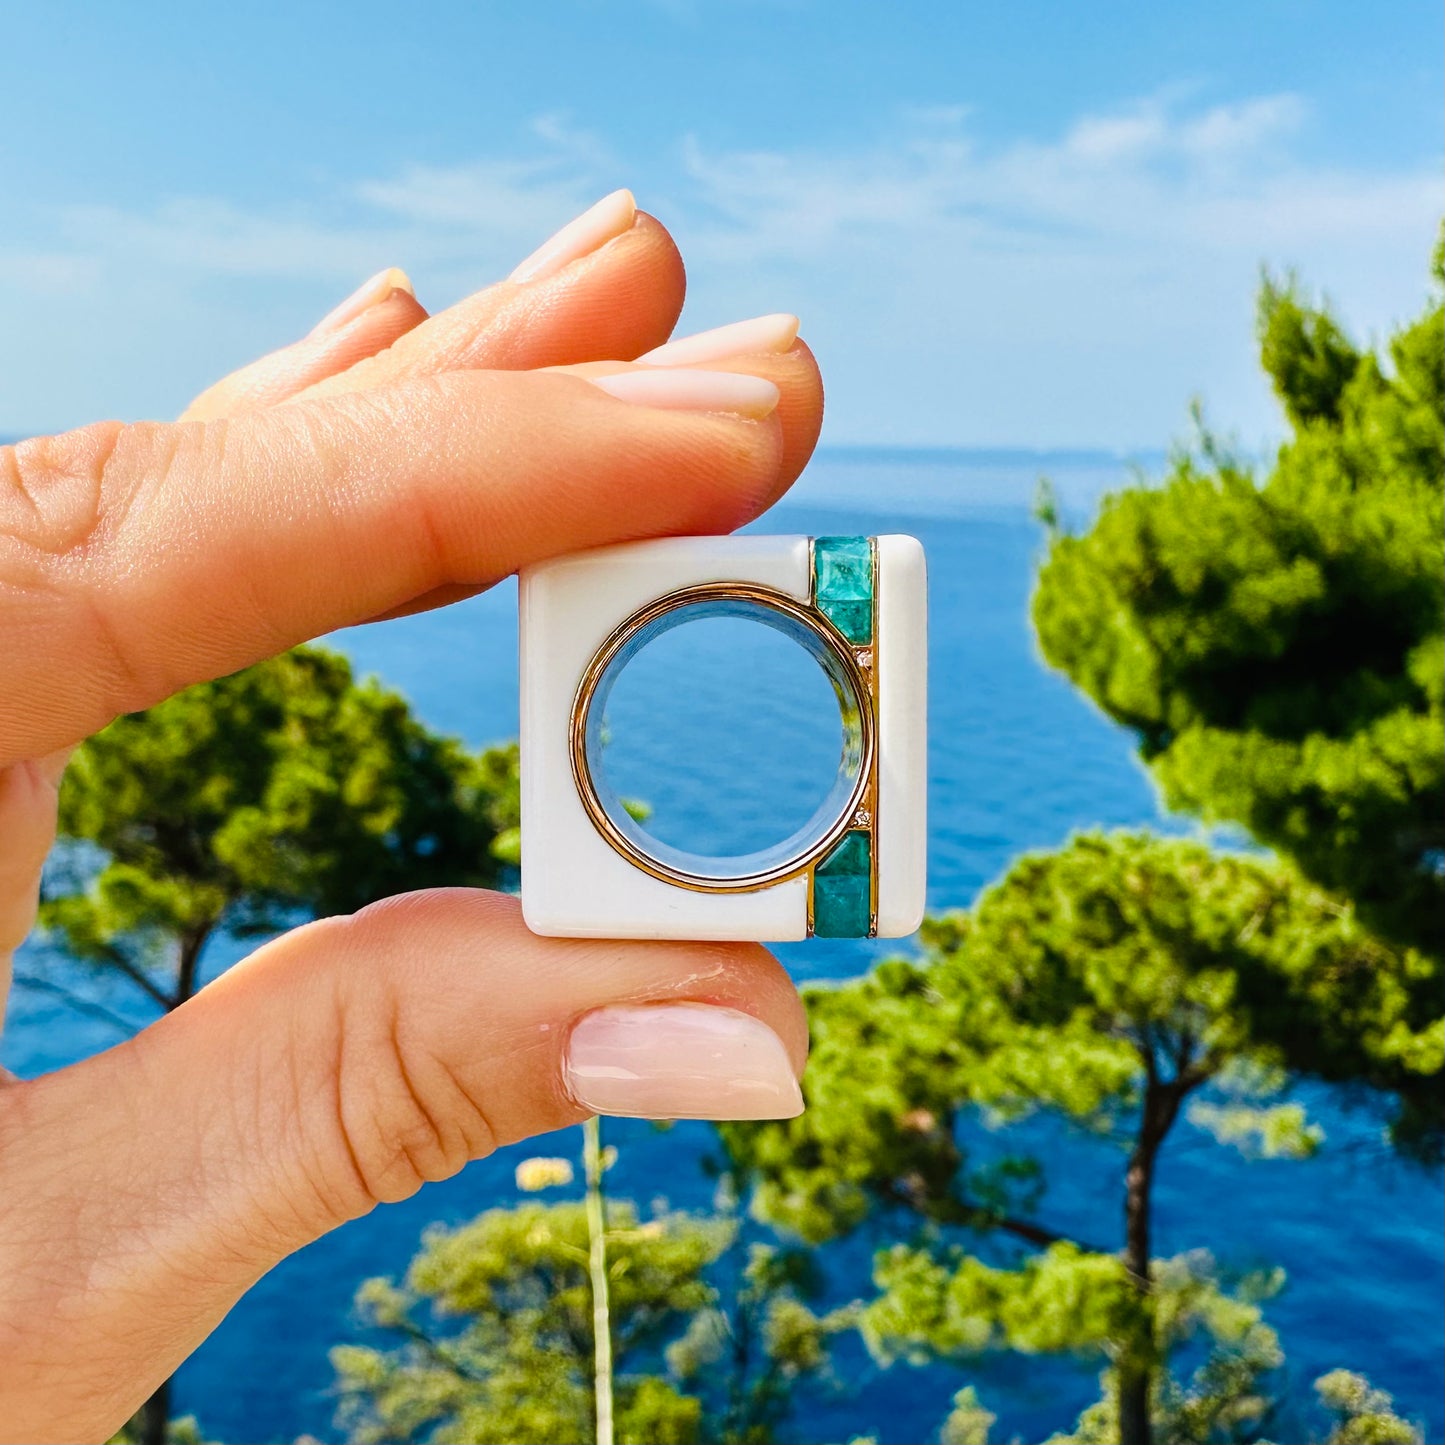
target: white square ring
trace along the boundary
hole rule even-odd
[[[610,547],[550,560],[520,573],[522,884],[523,915],[532,931],[550,936],[782,941],[811,937],[898,937],[914,932],[923,917],[926,881],[926,577],[922,547],[914,537],[735,536],[675,538]],[[680,851],[649,836],[605,785],[598,766],[607,693],[629,659],[661,633],[698,617],[744,617],[774,628],[796,641],[818,662],[837,694],[843,725],[843,750],[834,784],[814,816],[783,843],[740,858],[716,859]]]

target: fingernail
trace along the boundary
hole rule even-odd
[[[804,1110],[801,1092],[782,1041],[771,1029],[750,1015],[724,1007],[687,1003],[610,1006],[584,1016],[572,1030],[565,1066],[566,1085],[575,1102],[593,1113],[659,1119],[778,1119],[795,1117]]]
[[[43,778],[54,786],[59,785],[70,759],[76,750],[76,746],[68,746],[37,759],[36,766]]]
[[[315,325],[309,335],[314,336],[337,331],[367,310],[385,300],[398,290],[414,296],[414,288],[408,276],[400,268],[390,267],[373,276]]]
[[[510,282],[528,282],[543,279],[554,274],[570,263],[591,253],[632,226],[636,215],[635,199],[629,189],[620,189],[605,197],[553,235],[519,265],[508,278]]]
[[[748,374],[686,369],[649,369],[587,377],[592,384],[618,398],[636,404],[658,408],[732,413],[752,419],[766,418],[776,407],[780,398],[779,388],[769,380]]]
[[[788,350],[796,340],[800,322],[794,314],[778,313],[733,323],[669,342],[643,355],[639,361],[654,365],[689,365],[747,355],[779,354]]]

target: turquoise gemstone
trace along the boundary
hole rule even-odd
[[[816,866],[813,881],[813,929],[815,937],[868,937],[871,921],[871,837],[867,831],[853,830],[848,833],[825,859]]]
[[[835,602],[826,600],[819,603],[819,608],[850,643],[857,644],[870,642],[872,637],[872,602]]]
[[[814,539],[814,601],[818,608],[839,630],[849,642],[857,644],[871,642],[873,623],[873,580],[872,551],[868,537],[819,537]]]
[[[819,537],[814,540],[814,561],[817,597],[833,600],[871,600],[873,588],[871,547],[868,537]]]

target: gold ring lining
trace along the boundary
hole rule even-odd
[[[616,852],[651,876],[695,891],[716,894],[751,892],[806,873],[847,833],[859,808],[872,800],[876,755],[876,708],[872,672],[859,664],[857,650],[819,610],[781,591],[756,584],[726,581],[692,585],[656,598],[624,620],[599,647],[581,676],[572,705],[569,734],[571,766],[579,796],[595,828]],[[597,686],[616,656],[640,631],[668,613],[691,605],[740,600],[776,611],[817,636],[835,658],[857,701],[861,746],[857,778],[837,817],[809,844],[771,868],[735,877],[709,877],[675,867],[647,852],[619,828],[602,803],[592,774],[586,743],[591,707]]]

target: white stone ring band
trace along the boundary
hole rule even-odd
[[[524,914],[535,931],[564,936],[788,939],[792,938],[900,936],[916,928],[924,900],[926,598],[922,550],[913,538],[895,536],[743,537],[670,539],[614,547],[540,564],[522,574],[522,801]],[[710,857],[662,843],[633,818],[607,779],[603,756],[608,695],[630,660],[663,633],[697,619],[738,618],[768,626],[799,644],[823,670],[838,700],[843,734],[837,771],[824,798],[807,822],[778,844],[739,856]]]

